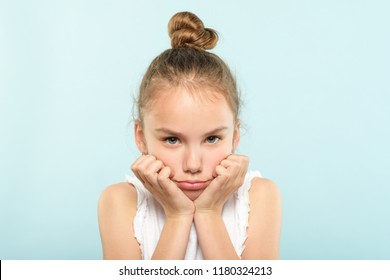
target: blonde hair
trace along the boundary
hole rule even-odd
[[[229,68],[220,57],[214,54],[206,51],[215,47],[218,40],[218,36],[215,30],[209,28],[205,28],[202,21],[194,14],[189,12],[179,12],[170,19],[168,26],[168,32],[171,39],[172,48],[163,52],[152,61],[145,74],[141,83],[137,101],[138,119],[142,125],[143,121],[143,116],[153,100],[158,89],[167,88],[184,87],[190,90],[194,94],[205,89],[212,89],[218,93],[225,97],[233,113],[235,122],[238,118],[240,105],[240,100],[235,79],[232,74]]]

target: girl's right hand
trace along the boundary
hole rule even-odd
[[[157,159],[152,155],[143,155],[135,161],[131,167],[131,169],[137,178],[142,182],[145,187],[153,196],[157,200],[164,210],[166,217],[171,218],[189,216],[193,216],[195,211],[194,203],[181,191],[171,179],[173,176],[173,172],[168,166],[164,166],[163,162]]]

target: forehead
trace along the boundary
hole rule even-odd
[[[225,98],[222,94],[210,89],[208,90],[192,92],[184,88],[170,88],[155,92],[155,97],[149,109],[144,116],[144,124],[153,128],[157,128],[164,127],[184,131],[190,130],[195,131],[201,131],[209,129],[213,129],[217,126],[223,126],[232,127],[234,120],[233,114]]]

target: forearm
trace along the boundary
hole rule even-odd
[[[194,220],[198,238],[198,241],[205,259],[223,260],[234,259],[240,259],[235,250],[228,233],[226,227],[220,214],[212,212],[204,212],[200,213],[195,213]]]
[[[190,232],[193,220],[193,216],[189,216],[191,217],[168,218],[165,223],[155,250],[152,259],[159,260],[173,260],[184,259],[187,247]]]

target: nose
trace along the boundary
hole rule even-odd
[[[186,150],[186,153],[184,159],[183,167],[185,172],[196,173],[200,172],[202,169],[202,157],[200,149],[199,149],[195,147],[191,147]]]

